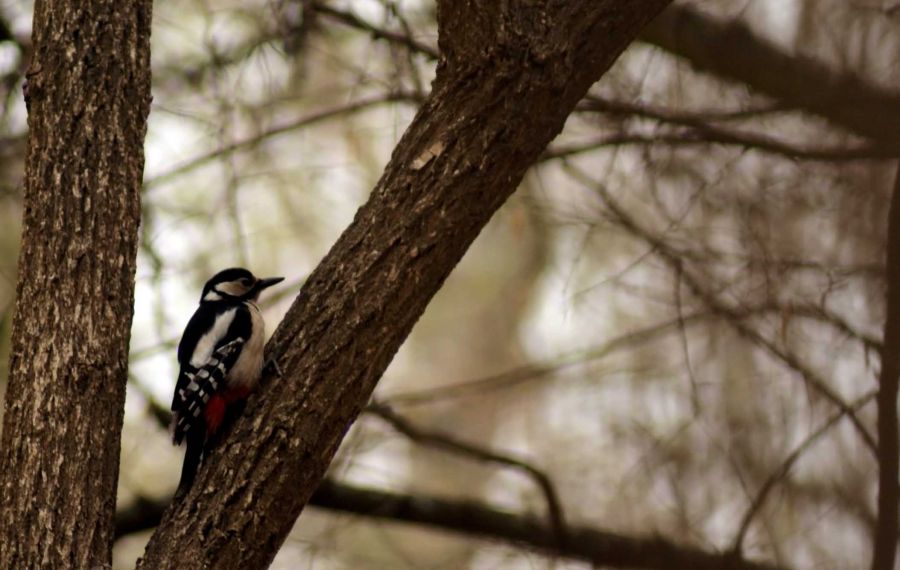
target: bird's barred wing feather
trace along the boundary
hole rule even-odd
[[[205,364],[200,367],[194,372],[182,371],[183,378],[179,379],[179,387],[176,391],[173,404],[176,413],[173,419],[172,429],[173,440],[176,445],[181,443],[188,431],[198,424],[204,422],[203,411],[210,398],[223,387],[227,373],[234,364],[239,356],[245,342],[244,337],[238,337],[216,348]]]

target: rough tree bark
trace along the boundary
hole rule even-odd
[[[143,162],[143,143],[150,100],[149,44],[151,1],[119,2],[115,0],[39,0],[34,6],[33,51],[26,88],[29,134],[25,179],[24,215],[8,387],[0,453],[0,568],[89,568],[110,565],[133,296]]]
[[[308,281],[269,344],[270,354],[278,359],[286,376],[265,384],[230,437],[202,470],[190,494],[167,511],[138,568],[261,568],[268,565],[318,484],[347,428],[367,401],[383,371],[438,288],[495,211],[515,189],[523,175],[562,126],[575,105],[643,27],[670,0],[598,0],[482,2],[447,0],[437,3],[441,57],[431,93],[403,137],[370,198]]]

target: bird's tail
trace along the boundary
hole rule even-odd
[[[202,459],[204,446],[203,445],[202,434],[195,434],[189,433],[186,438],[186,449],[180,481],[175,496],[177,498],[186,495],[190,488],[194,480],[197,471]],[[200,435],[199,439],[196,435]]]

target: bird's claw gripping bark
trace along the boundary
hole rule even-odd
[[[282,371],[277,361],[273,356],[266,361],[262,372],[269,374],[273,374],[277,377],[281,378],[283,375]]]

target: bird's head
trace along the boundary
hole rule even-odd
[[[230,268],[219,272],[206,282],[201,297],[201,302],[256,300],[263,290],[284,280],[284,277],[257,278],[248,270],[241,268]]]

